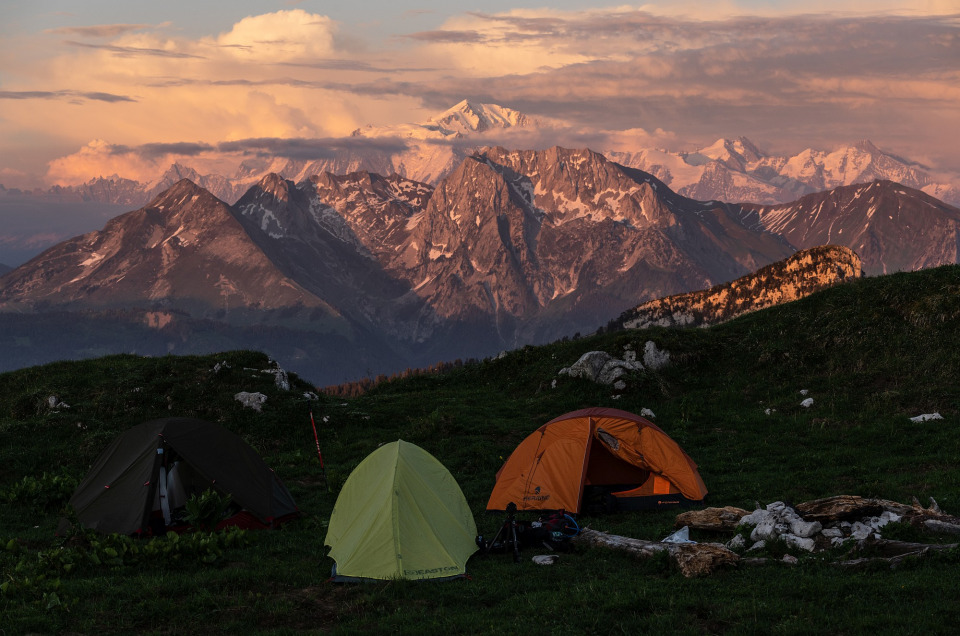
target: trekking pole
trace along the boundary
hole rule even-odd
[[[324,462],[322,457],[317,430],[313,415],[311,410],[310,417],[313,428],[318,456],[320,462],[323,480],[328,492],[332,492],[331,488],[327,479]]]

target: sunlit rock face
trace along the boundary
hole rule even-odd
[[[845,281],[853,280],[863,275],[861,258],[849,248],[833,245],[827,245],[801,251],[784,260],[764,267],[754,273],[706,290],[670,296],[644,303],[624,313],[620,320],[625,328],[643,328],[653,326],[706,326],[719,323],[752,311],[796,300],[815,292]]]

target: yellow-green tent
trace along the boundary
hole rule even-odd
[[[475,521],[459,485],[447,469],[428,452],[413,444],[400,440],[382,446],[366,457],[350,474],[339,495],[330,519],[325,545],[330,546],[330,557],[335,560],[334,580],[439,579],[463,576],[468,558],[477,550]]]

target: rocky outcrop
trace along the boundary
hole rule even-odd
[[[643,370],[643,366],[634,359],[628,360],[617,359],[605,352],[599,351],[592,351],[584,354],[572,365],[559,371],[559,375],[582,378],[606,385],[613,385],[624,376],[631,372]]]
[[[707,326],[729,320],[745,313],[796,300],[839,283],[862,276],[862,266],[859,256],[847,247],[829,245],[801,251],[786,259],[762,268],[751,274],[706,290],[670,296],[642,304],[622,314],[618,321],[624,328],[644,328],[652,326]]]

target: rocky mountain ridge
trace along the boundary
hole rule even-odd
[[[675,193],[653,175],[615,163],[597,152],[556,147],[542,151],[514,151],[496,147],[470,156],[435,187],[401,177],[359,172],[346,175],[320,174],[296,183],[276,174],[266,175],[232,207],[189,180],[182,180],[141,209],[115,218],[104,229],[61,243],[0,279],[0,309],[6,312],[134,310],[138,322],[161,332],[185,321],[208,321],[226,327],[291,328],[303,345],[295,357],[314,378],[340,368],[392,371],[398,363],[421,367],[442,360],[489,355],[505,349],[596,329],[626,309],[651,300],[731,281],[793,254],[802,240],[816,240],[822,231],[799,232],[805,219],[815,228],[845,228],[832,242],[859,237],[848,218],[867,220],[874,247],[862,267],[870,273],[899,262],[934,264],[959,261],[948,248],[960,211],[912,189],[884,182],[827,192],[787,206],[757,206],[693,200]],[[926,241],[904,246],[892,231],[878,231],[871,223],[896,211],[930,228]],[[352,349],[361,353],[348,365],[335,358]],[[311,352],[328,351],[335,343],[336,356],[321,361]],[[922,259],[929,243],[941,246],[934,258]],[[169,341],[174,351],[189,337]]]
[[[833,245],[826,245],[800,251],[786,259],[766,266],[746,276],[704,290],[675,295],[647,302],[625,312],[614,322],[622,328],[674,327],[704,327],[727,321],[746,313],[793,301],[839,283],[861,277],[863,273],[859,256],[849,248]]]

